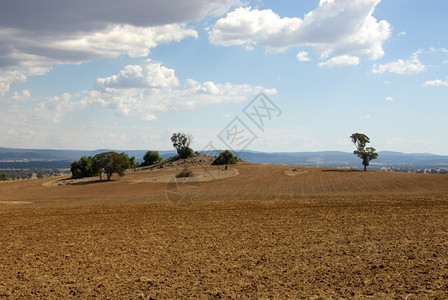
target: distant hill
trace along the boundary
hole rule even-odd
[[[108,149],[86,150],[65,150],[43,149],[32,149],[10,148],[0,147],[0,169],[20,169],[59,168],[70,168],[71,163],[83,156],[93,156],[100,153],[108,151],[125,152],[130,156],[135,156],[137,162],[143,162],[143,157],[147,150],[114,150]],[[172,151],[159,151],[160,156],[165,159],[177,154],[174,150]]]
[[[130,156],[135,156],[137,162],[141,162],[147,150],[117,150],[101,149],[89,151],[79,150],[30,149],[8,148],[0,147],[0,169],[12,169],[16,168],[20,169],[33,168],[69,168],[71,163],[83,156],[93,156],[99,153],[107,151],[125,152]],[[309,166],[313,167],[360,168],[362,167],[360,159],[351,153],[336,151],[306,152],[272,152],[242,151],[236,154],[243,160],[251,163],[266,164],[280,164]],[[370,169],[411,170],[413,171],[421,169],[448,169],[448,156],[437,155],[424,153],[408,154],[399,152],[385,151],[380,151],[378,159],[371,162]],[[172,151],[158,151],[163,159],[176,155],[176,153],[173,149]],[[217,156],[220,151],[216,151],[206,154]]]
[[[238,156],[244,160],[255,163],[286,164],[319,167],[361,167],[361,160],[351,153],[336,151],[308,152],[285,152],[271,153],[247,151],[243,151]],[[424,153],[408,154],[399,152],[385,151],[380,151],[378,159],[371,161],[370,168],[389,167],[398,168],[402,167],[415,168],[439,168],[441,167],[448,168],[448,156],[444,156]]]
[[[36,161],[43,160],[49,161],[50,160],[58,160],[71,161],[78,160],[82,156],[93,156],[99,153],[108,151],[125,152],[130,156],[135,156],[137,160],[143,160],[143,156],[147,150],[112,150],[108,149],[86,150],[65,150],[43,149],[30,149],[12,148],[8,148],[0,147],[0,161],[13,160],[32,160]],[[175,154],[175,150],[171,151],[159,151],[159,153],[162,157],[164,156],[168,157]]]

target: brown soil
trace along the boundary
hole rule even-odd
[[[299,172],[288,166],[255,165],[243,163],[224,171],[221,167],[205,167],[194,169],[195,174],[231,172],[237,168],[239,175],[211,181],[192,181],[188,178],[154,182],[147,178],[172,176],[180,172],[175,169],[147,170],[129,173],[124,178],[114,177],[112,181],[50,186],[44,184],[55,179],[0,183],[0,298],[55,298],[149,299],[184,298],[219,299],[223,298],[326,299],[448,299],[448,175],[439,175],[380,172],[366,172],[297,168]],[[296,172],[298,176],[288,176],[287,172]]]

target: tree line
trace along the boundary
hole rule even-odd
[[[110,180],[113,174],[118,174],[119,176],[123,176],[126,169],[132,168],[136,167],[135,158],[134,156],[130,157],[125,152],[119,153],[110,151],[106,152],[100,153],[94,156],[82,156],[79,161],[74,161],[71,165],[72,178],[76,179],[85,177],[100,176],[100,180],[103,180],[102,175],[105,173],[107,180]]]
[[[61,169],[22,169],[18,170],[5,170],[0,173],[0,181],[15,180],[27,180],[32,179],[34,175],[38,178],[43,178],[51,176],[58,176],[64,173]]]

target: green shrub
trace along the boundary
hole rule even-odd
[[[226,151],[222,151],[214,161],[213,164],[218,165],[222,165],[235,164],[241,161],[237,156],[233,156],[235,155],[229,150],[224,150]]]
[[[97,175],[97,171],[94,168],[93,161],[93,157],[91,156],[82,156],[79,161],[75,161],[71,164],[71,168],[72,178],[78,179],[76,178],[91,177]]]
[[[144,156],[143,158],[144,162],[144,165],[151,165],[157,162],[163,161],[159,154],[159,152],[155,151],[147,151]]]

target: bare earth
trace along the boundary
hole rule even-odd
[[[58,299],[72,298],[135,299],[199,298],[206,299],[236,298],[247,299],[448,299],[448,175],[439,175],[314,169],[286,166],[255,165],[242,163],[225,170],[215,167],[194,169],[195,178],[175,179],[176,169],[157,169],[132,172],[121,178],[114,176],[110,182],[97,182],[97,177],[75,182],[62,178],[0,183],[0,299],[33,298]]]

